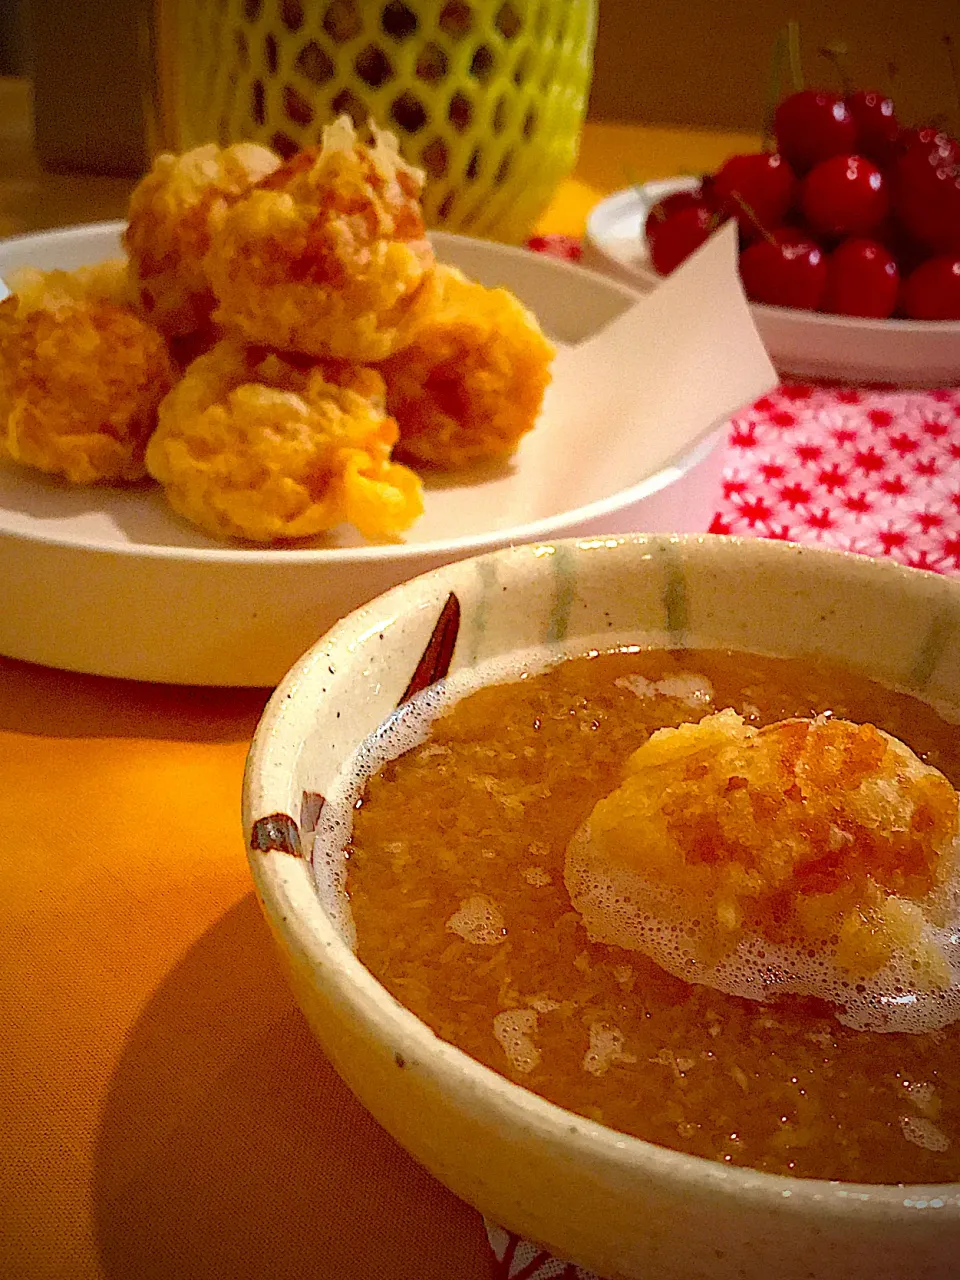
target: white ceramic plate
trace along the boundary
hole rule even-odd
[[[692,532],[704,529],[714,512],[722,457],[714,436],[659,473],[576,510],[566,510],[562,494],[547,493],[536,483],[537,451],[550,446],[543,427],[526,438],[511,466],[472,483],[434,483],[427,489],[425,513],[400,546],[369,546],[347,529],[298,549],[268,550],[228,547],[210,540],[174,516],[157,487],[77,489],[9,464],[0,464],[0,655],[89,673],[186,684],[267,686],[274,684],[304,651],[339,618],[403,580],[456,559],[512,543],[580,534],[634,530]],[[546,331],[559,342],[579,342],[625,309],[638,296],[630,287],[544,256],[447,234],[434,236],[438,256],[488,285],[507,285],[537,314]],[[122,223],[78,227],[0,242],[0,277],[19,265],[70,269],[117,255]]]
[[[771,358],[781,372],[796,377],[911,386],[948,386],[960,381],[960,322],[928,322],[858,319],[755,304],[751,311]],[[606,271],[641,288],[653,288],[660,279],[650,263],[644,233],[646,217],[653,204],[672,192],[696,187],[697,178],[674,178],[620,191],[595,206],[588,219],[585,249],[586,264]]]

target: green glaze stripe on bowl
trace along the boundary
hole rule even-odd
[[[926,689],[932,675],[949,646],[955,650],[960,649],[960,610],[955,608],[951,610],[944,610],[934,616],[905,682],[906,687],[914,692],[921,693]]]
[[[551,560],[554,584],[554,597],[543,639],[547,644],[561,643],[567,636],[576,587],[576,563],[568,547],[558,546],[554,550]]]

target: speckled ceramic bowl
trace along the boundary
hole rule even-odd
[[[753,650],[774,655],[828,655],[929,698],[960,705],[960,582],[857,557],[772,542],[635,535],[525,546],[454,564],[402,585],[342,621],[306,654],[275,692],[253,741],[245,784],[244,821],[256,889],[303,1011],[336,1068],[371,1113],[437,1177],[488,1217],[614,1280],[769,1280],[876,1280],[945,1280],[960,1274],[960,1185],[901,1187],[840,1184],[765,1175],[665,1150],[572,1115],[502,1078],[438,1038],[388,994],[355,957],[319,899],[310,862],[311,834],[322,799],[355,746],[389,714],[411,686],[518,650],[579,651],[628,643]]]

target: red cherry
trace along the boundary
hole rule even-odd
[[[709,207],[715,211],[719,209],[719,200],[714,189],[715,179],[715,174],[710,173],[702,175],[700,183],[701,198]]]
[[[813,310],[818,308],[824,290],[827,271],[823,253],[818,245],[801,231],[787,227],[775,231],[769,239],[765,238],[747,248],[740,257],[740,272],[746,293],[752,301],[771,305]]]
[[[882,165],[888,164],[893,157],[894,147],[900,133],[900,126],[897,120],[892,99],[878,92],[861,90],[848,95],[845,100],[857,127],[857,151]]]
[[[657,230],[649,247],[651,260],[659,275],[668,275],[709,237],[714,227],[714,213],[703,202],[679,210],[661,224]]]
[[[712,195],[721,210],[737,219],[741,231],[748,240],[758,238],[766,228],[780,225],[792,205],[797,186],[796,177],[786,160],[777,153],[755,153],[731,156],[713,177]]]
[[[871,234],[869,238],[883,246],[890,254],[896,262],[902,279],[930,255],[908,235],[898,220],[891,213]]]
[[[683,209],[706,204],[699,189],[676,191],[666,196],[651,207],[646,218],[644,231],[649,246],[651,246],[658,231],[669,218]]]
[[[905,130],[898,141],[890,178],[893,207],[896,216],[907,235],[928,251],[938,238],[939,212],[936,208],[938,187],[943,178],[938,176],[960,161],[960,143],[932,125]],[[932,216],[929,207],[932,199],[934,207]]]
[[[926,129],[916,131],[895,162],[892,173],[892,183],[894,210],[905,230],[926,250],[941,253],[960,251],[960,144],[947,135]]]
[[[827,236],[867,235],[882,223],[889,209],[889,199],[886,181],[880,169],[872,162],[858,155],[844,154],[825,160],[808,174],[801,186],[801,204],[804,215],[813,229]]]
[[[528,239],[527,246],[532,251],[563,260],[577,262],[582,259],[582,248],[580,242],[572,237],[561,234],[553,233],[549,234],[533,236]]]
[[[896,304],[900,279],[896,261],[893,256],[881,243],[865,238],[852,238],[842,242],[828,258],[826,286],[822,302],[823,310],[842,315],[870,317],[884,319],[892,315]]]
[[[904,283],[901,293],[901,307],[907,316],[915,320],[938,321],[960,320],[960,256],[945,255],[929,259],[914,270]]]
[[[849,108],[837,94],[815,90],[804,90],[788,97],[781,102],[775,111],[774,126],[779,151],[787,160],[797,174],[805,173],[819,163],[837,154],[853,152],[856,144],[857,126]]]
[[[899,136],[895,148],[896,158],[917,151],[925,155],[929,152],[935,150],[939,153],[939,159],[932,163],[953,163],[960,159],[960,144],[942,130],[931,124],[903,130]]]
[[[931,194],[930,203],[927,209],[927,244],[938,254],[960,253],[960,162],[936,171],[937,187]]]

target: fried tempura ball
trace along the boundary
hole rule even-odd
[[[226,339],[195,361],[161,407],[158,429],[149,443],[147,469],[164,487],[173,508],[215,538],[236,537],[263,542],[309,537],[343,522],[353,523],[369,540],[393,539],[422,513],[422,489],[417,475],[389,458],[398,430],[384,410],[383,380],[374,371],[345,364],[284,357]]]
[[[213,238],[219,234],[227,207],[280,164],[279,156],[264,146],[240,142],[224,149],[210,143],[179,155],[162,153],[131,194],[128,223],[124,240],[139,301],[144,312],[161,331],[172,337],[193,333],[207,326],[215,301],[201,264]]]
[[[424,175],[401,160],[393,136],[375,130],[371,146],[361,144],[347,116],[324,128],[322,143],[295,155],[229,210],[220,231],[204,261],[219,304],[214,317],[227,329],[236,329],[248,341],[309,354],[367,363],[384,359],[407,344],[429,300],[434,255],[426,237],[419,202]]]
[[[17,296],[21,311],[55,307],[66,302],[108,302],[118,306],[136,309],[136,291],[126,258],[115,258],[72,270],[43,270],[25,267],[9,272],[5,278],[9,291]]]
[[[550,376],[550,365],[556,350],[543,335],[534,316],[506,289],[490,289],[467,279],[453,267],[437,267],[437,301],[419,327],[412,344],[381,366],[387,386],[388,409],[400,425],[399,456],[438,468],[456,468],[486,460],[498,459],[512,454],[522,436],[534,426]]]
[[[755,961],[769,943],[785,946],[799,966],[830,986],[831,966],[846,979],[870,977],[899,956],[919,988],[949,985],[949,974],[930,928],[945,924],[946,890],[958,873],[958,795],[947,779],[900,742],[874,727],[835,719],[787,720],[756,730],[730,709],[700,721],[658,731],[628,759],[623,785],[599,802],[568,850],[565,882],[593,938],[645,951],[680,976],[700,980],[745,942]],[[736,994],[739,960],[725,969]]]
[[[173,383],[174,371],[162,336],[131,310],[103,297],[122,297],[121,274],[115,264],[78,272],[23,273],[13,277],[13,284],[24,290],[0,302],[0,451],[17,462],[63,476],[74,484],[135,481],[145,476],[144,453],[147,440],[155,425],[157,406]]]

